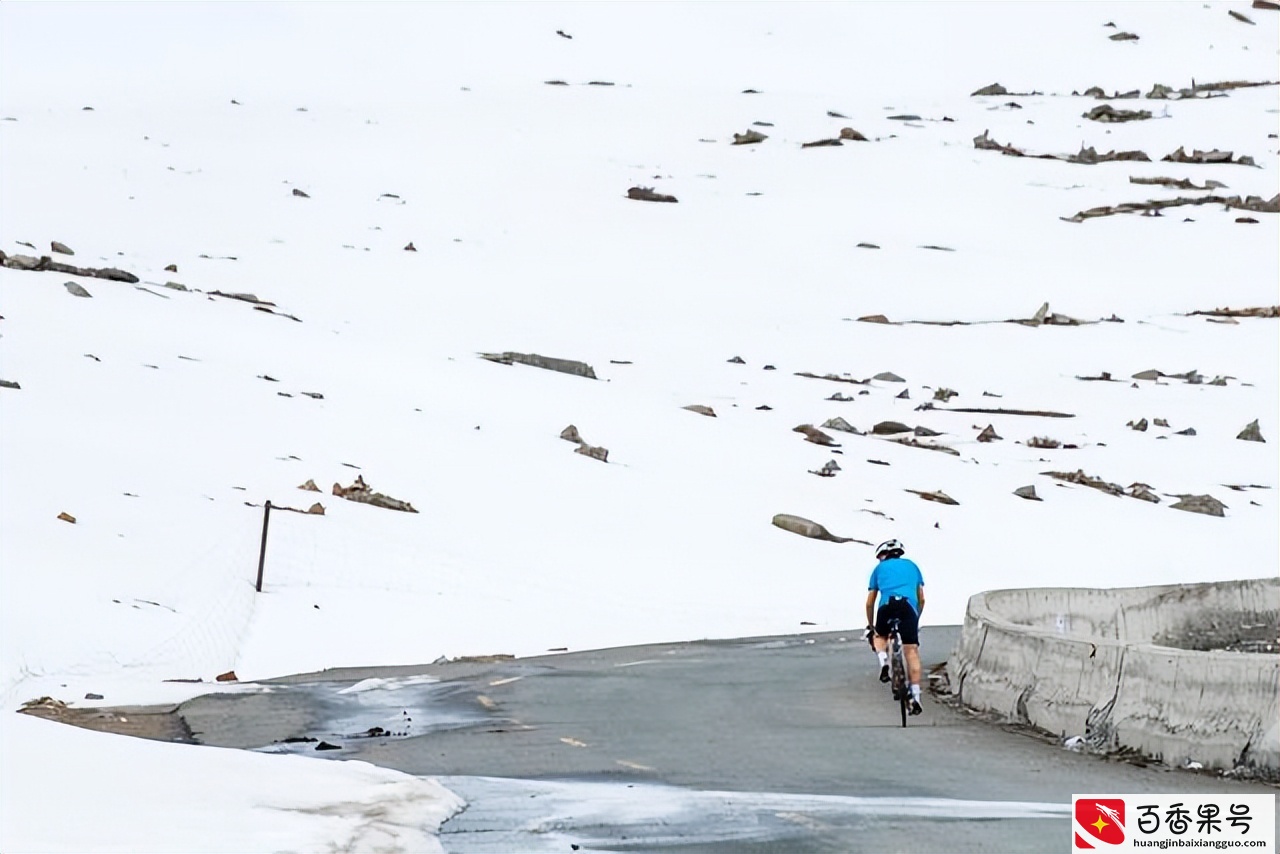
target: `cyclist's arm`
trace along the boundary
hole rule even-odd
[[[868,593],[866,601],[866,613],[868,625],[874,626],[875,622],[874,617],[874,611],[878,590],[872,588]]]
[[[925,604],[925,598],[924,587],[922,584],[917,586],[917,598],[919,609],[917,616],[922,615]]]

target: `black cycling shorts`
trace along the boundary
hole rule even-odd
[[[888,623],[890,619],[896,617],[899,621],[899,631],[904,644],[918,644],[918,617],[907,598],[896,596],[891,598],[878,609],[876,617],[875,628],[876,634],[882,637],[888,637],[890,633]]]

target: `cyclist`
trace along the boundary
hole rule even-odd
[[[888,622],[892,618],[898,618],[908,671],[911,692],[910,713],[916,716],[923,711],[920,701],[921,666],[919,656],[918,625],[925,601],[923,577],[917,565],[904,557],[904,546],[896,539],[890,539],[876,547],[877,565],[870,576],[866,606],[869,634],[881,665],[880,682],[886,682],[890,680],[887,648],[889,632]]]

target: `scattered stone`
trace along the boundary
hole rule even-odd
[[[887,117],[890,120],[907,122],[916,121],[921,121],[922,117],[915,114],[901,114]]]
[[[1259,421],[1256,419],[1251,422],[1235,437],[1240,440],[1259,442],[1266,442],[1260,432]]]
[[[919,248],[930,250],[950,252],[957,251],[953,248],[944,246],[929,244],[931,245],[921,245]]]
[[[294,188],[292,191],[292,195],[296,197],[305,198],[310,198],[309,194],[298,188]]]
[[[338,745],[335,745],[325,741],[321,741],[316,745],[315,750],[319,751],[338,750],[342,748]]]
[[[733,145],[740,145],[753,144],[762,142],[768,138],[766,135],[752,129],[748,129],[745,133],[740,134],[738,133],[733,133]]]
[[[566,86],[570,85],[565,81],[556,79],[552,80],[544,81],[545,85],[562,86]]]
[[[1116,484],[1107,482],[1101,479],[1087,475],[1080,469],[1073,473],[1056,472],[1052,471],[1041,473],[1053,478],[1090,487],[1111,495],[1124,496],[1124,489]]]
[[[869,542],[852,538],[834,536],[822,525],[806,518],[788,514],[776,514],[772,520],[772,524],[787,531],[809,538],[839,543],[854,542],[870,545]]]
[[[1271,0],[1253,0],[1252,4],[1252,8],[1259,9],[1276,11],[1280,11],[1280,3],[1274,2]]]
[[[104,696],[100,694],[92,692],[85,693],[84,699],[89,700],[100,700],[104,699]]]
[[[852,396],[847,396],[840,392],[836,392],[823,400],[834,402],[851,402],[856,400],[856,398]]]
[[[1154,426],[1160,427],[1169,428],[1170,426],[1169,422],[1165,419],[1161,418],[1155,418],[1152,422]]]
[[[838,147],[844,145],[839,138],[828,138],[800,144],[802,148],[825,147]]]
[[[703,405],[697,404],[692,404],[681,407],[683,409],[702,415],[710,417],[718,417],[713,409],[713,408]]]
[[[1099,381],[1118,382],[1109,374],[1111,373],[1103,371],[1099,376],[1081,376],[1077,375],[1075,379],[1086,381]]]
[[[171,272],[176,273],[178,272],[178,268],[176,264],[169,264],[163,269],[167,272]]]
[[[556,33],[559,37],[572,40],[573,36],[561,30],[557,30]]]
[[[998,440],[1002,440],[1002,437],[998,435],[994,429],[993,425],[988,424],[986,428],[981,431],[977,437],[977,441],[987,443]]]
[[[404,248],[403,246],[403,251],[417,252],[418,251],[411,240]]]
[[[894,397],[896,399],[910,400],[909,390],[905,389]]]
[[[825,446],[837,447],[841,446],[833,438],[825,433],[809,424],[803,424],[793,428],[793,432],[798,432],[804,434],[806,441]]]
[[[761,405],[754,408],[758,411],[772,411],[772,407],[766,404]]]
[[[842,127],[838,139],[852,141],[870,141],[863,134],[851,127]]]
[[[921,425],[917,425],[913,431],[913,435],[921,437],[934,437],[942,435],[942,433],[931,429]]]
[[[561,439],[577,443],[581,443],[584,441],[580,435],[578,430],[575,425],[570,424],[558,435]]]
[[[77,522],[76,517],[73,516],[65,512],[60,512],[56,518],[60,520],[74,524]]]
[[[948,402],[953,396],[958,396],[958,392],[948,388],[943,387],[935,390],[932,399],[944,402]]]
[[[1234,10],[1228,10],[1228,15],[1234,19],[1250,25],[1255,25],[1255,22],[1243,14]]]
[[[233,670],[224,673],[217,676],[215,681],[220,682],[227,682],[238,681],[238,678]]]
[[[12,269],[31,271],[51,271],[67,274],[98,278],[135,284],[140,281],[136,275],[116,268],[81,268],[55,261],[48,256],[35,257],[23,255],[9,255],[0,250],[0,266]]]
[[[315,399],[324,399],[324,395],[322,393],[303,391],[301,394],[310,398]]]
[[[305,483],[297,487],[298,489],[308,491],[317,492],[321,491],[314,481],[313,479],[308,479]]]
[[[356,479],[350,487],[342,487],[339,483],[334,483],[332,490],[333,495],[352,501],[404,512],[417,513],[410,503],[373,491],[363,479],[362,475],[357,475]]]
[[[1136,482],[1130,485],[1126,494],[1130,497],[1156,504],[1161,503],[1159,497],[1152,492],[1150,485],[1138,482]]]
[[[959,502],[940,490],[931,492],[908,489],[904,491],[919,495],[922,499],[948,505],[959,505]]]
[[[1176,179],[1168,177],[1152,177],[1130,176],[1129,182],[1133,184],[1148,185],[1157,185],[1172,189],[1207,191],[1226,188],[1227,185],[1215,180],[1206,180],[1204,186],[1198,186],[1188,179]]]
[[[677,203],[678,199],[673,195],[657,193],[652,187],[645,187],[635,186],[628,189],[627,194],[628,199],[656,202]]]
[[[878,435],[890,435],[900,433],[912,432],[912,428],[907,425],[900,422],[890,420],[877,423],[872,429],[872,433]]]
[[[56,253],[70,256],[75,255],[74,251],[66,245],[56,240],[51,242],[51,250]]]
[[[885,461],[870,459],[865,460],[871,464],[879,465],[884,466],[890,466],[891,464]]]
[[[858,380],[848,376],[843,376],[832,374],[819,375],[809,372],[798,372],[794,375],[806,378],[820,379],[837,382],[849,383],[859,385],[868,385],[870,380]]]
[[[889,324],[891,323],[885,315],[881,314],[877,314],[873,315],[868,315],[857,318],[857,321],[862,322],[885,324]]]
[[[743,360],[740,356],[735,356],[727,360],[728,363],[737,364],[745,364],[745,360]]]
[[[881,247],[876,244],[865,242],[861,242],[856,245],[856,248],[873,249],[880,249]],[[859,320],[868,321],[873,317],[884,317],[881,315],[876,315],[865,318],[859,318]],[[879,321],[874,322],[881,322],[888,323],[887,319]]]
[[[0,387],[12,389],[16,390],[20,390],[21,388],[20,384],[17,382],[0,379]]]
[[[1029,485],[1017,488],[1013,494],[1025,499],[1037,501],[1042,501],[1044,500],[1037,495],[1034,485]]]
[[[1237,217],[1235,220],[1236,223],[1243,224],[1258,224],[1258,220],[1252,217]]]
[[[169,281],[164,284],[164,287],[173,290],[184,292],[189,292],[190,289],[186,286],[177,282]]]
[[[64,286],[69,293],[77,297],[91,298],[92,294],[76,282],[71,281],[64,283]]]
[[[325,515],[325,509],[323,505],[316,501],[306,512],[308,515]]]
[[[907,381],[906,380],[892,372],[882,372],[873,376],[871,379],[886,382],[902,383]]]
[[[1177,432],[1173,435],[1193,436],[1197,435],[1197,431],[1193,427],[1189,427],[1185,429]]]
[[[1220,517],[1224,517],[1227,506],[1212,496],[1207,494],[1201,495],[1184,494],[1176,496],[1181,500],[1170,506],[1174,509]]]
[[[1121,32],[1109,36],[1109,39],[1113,41],[1135,41],[1139,39],[1139,36],[1130,32]]]
[[[837,417],[829,419],[820,426],[825,429],[831,429],[851,433],[857,435],[862,435],[861,431],[854,427],[842,417]]]
[[[592,379],[597,379],[593,368],[585,363],[578,361],[542,356],[538,354],[527,354],[508,351],[501,353],[481,353],[480,357],[489,361],[509,365],[516,363],[574,375]]]
[[[1136,431],[1145,432],[1148,428],[1148,424],[1147,419],[1144,417],[1136,421],[1130,421],[1125,425]]]

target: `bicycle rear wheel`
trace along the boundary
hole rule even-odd
[[[899,702],[902,728],[907,726],[908,704],[910,696],[910,691],[907,680],[907,672],[904,653],[900,640],[895,635],[892,646],[892,683],[894,690],[894,696]]]

